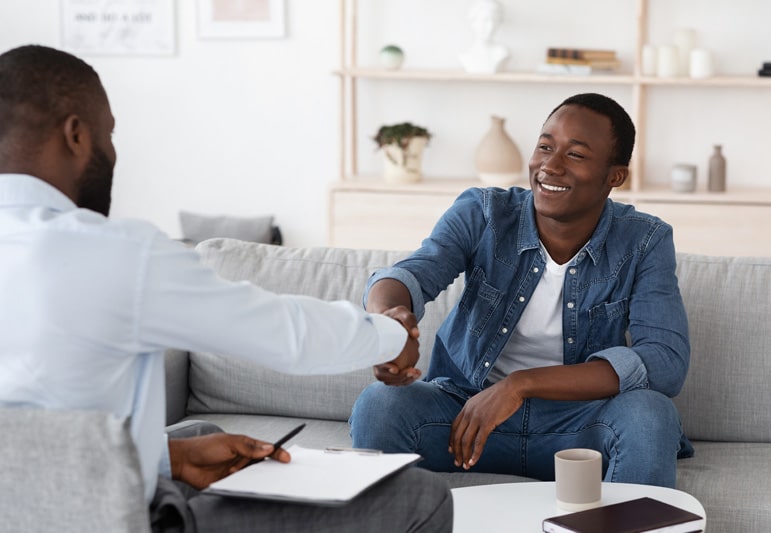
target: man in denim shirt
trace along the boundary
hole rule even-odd
[[[675,253],[671,227],[659,219],[609,199],[609,192],[626,181],[636,131],[630,117],[614,100],[598,94],[580,94],[567,99],[547,117],[529,164],[530,190],[515,187],[507,190],[475,188],[465,191],[439,221],[428,239],[408,258],[371,276],[364,297],[368,311],[394,314],[407,308],[421,319],[425,303],[431,301],[461,273],[465,274],[465,292],[438,332],[427,377],[418,382],[419,370],[386,364],[374,368],[380,382],[369,386],[357,401],[351,419],[353,446],[422,454],[424,467],[436,471],[470,470],[521,475],[547,480],[554,479],[553,453],[564,448],[585,447],[602,451],[604,480],[675,487],[676,457],[693,454],[671,398],[681,390],[689,364],[688,322],[675,275]],[[413,383],[407,387],[389,387],[384,385]]]

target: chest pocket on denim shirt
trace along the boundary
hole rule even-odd
[[[486,282],[485,274],[481,267],[476,266],[472,272],[472,275],[467,279],[464,291],[458,306],[468,315],[469,331],[476,336],[480,336],[486,324],[501,301],[502,296],[501,291]]]
[[[587,342],[587,346],[590,352],[595,352],[609,347],[626,345],[625,333],[628,327],[628,298],[613,302],[600,304],[589,309],[589,334]]]

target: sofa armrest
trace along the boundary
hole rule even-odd
[[[168,349],[165,353],[166,407],[166,425],[174,424],[186,416],[186,411],[189,392],[189,385],[188,381],[189,371],[189,352],[175,349]]]

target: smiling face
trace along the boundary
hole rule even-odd
[[[573,226],[580,233],[595,228],[603,209],[604,204],[612,188],[623,184],[628,174],[628,167],[610,164],[615,143],[609,118],[585,107],[571,104],[560,107],[547,120],[543,127],[537,144],[529,163],[530,183],[534,198],[537,224],[540,232],[553,224]]]

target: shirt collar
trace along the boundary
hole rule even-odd
[[[20,174],[0,174],[0,207],[39,206],[43,206],[58,211],[64,212],[78,209],[73,201],[60,191],[46,182],[30,175]]]
[[[585,248],[595,265],[599,262],[601,256],[605,249],[607,236],[610,230],[613,218],[613,201],[609,198],[607,198],[602,213],[596,228]]]
[[[533,249],[538,249],[540,245],[540,241],[535,220],[535,215],[534,200],[531,190],[520,214],[520,222],[519,226],[520,230],[518,252],[520,255],[524,250]],[[610,198],[607,198],[600,219],[588,243],[583,247],[591,258],[594,264],[597,264],[604,250],[606,239],[611,227],[613,210],[612,206],[613,202]]]
[[[518,243],[518,255],[524,251],[530,249],[538,249],[540,245],[540,241],[535,220],[535,214],[534,201],[532,191],[528,191],[528,195],[524,203],[524,208],[521,210],[520,217]]]

